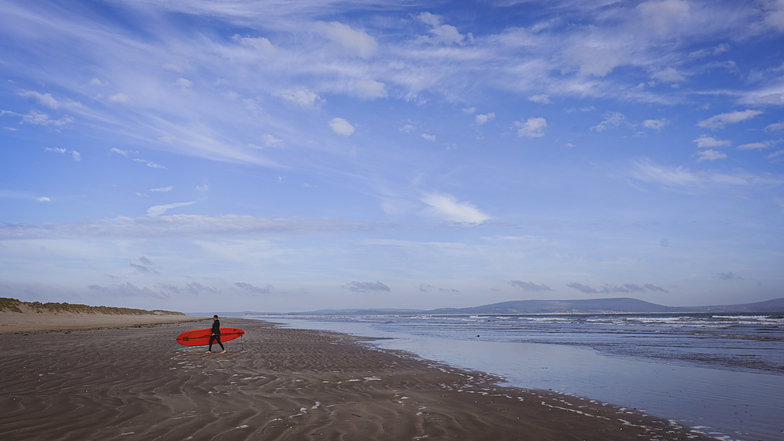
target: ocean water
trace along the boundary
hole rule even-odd
[[[418,315],[374,316],[264,316],[260,318],[297,328],[327,330],[383,339],[372,342],[377,347],[409,351],[421,357],[468,369],[480,370],[503,377],[506,385],[530,389],[544,389],[615,404],[679,422],[721,440],[763,441],[784,440],[784,315],[702,314],[620,315],[510,315],[479,316],[469,315],[438,316]]]

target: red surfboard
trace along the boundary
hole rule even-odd
[[[177,337],[177,342],[186,346],[197,346],[208,345],[212,331],[210,327],[204,329],[198,329],[184,332]],[[220,327],[221,334],[220,335],[221,342],[226,342],[238,338],[244,334],[243,330],[236,328],[228,328]]]

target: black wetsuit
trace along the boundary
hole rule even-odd
[[[226,350],[225,349],[220,339],[220,320],[214,320],[209,341],[209,347],[208,351],[211,351],[212,345],[215,340],[220,346],[222,350]]]

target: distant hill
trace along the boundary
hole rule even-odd
[[[784,298],[779,298],[766,301],[744,304],[730,305],[708,306],[689,308],[673,308],[674,311],[693,312],[712,312],[729,313],[733,312],[744,313],[784,313]]]
[[[297,313],[304,315],[377,315],[418,314],[477,314],[481,315],[490,314],[568,314],[637,313],[769,313],[784,312],[784,297],[761,302],[732,305],[703,306],[687,307],[671,307],[648,302],[632,298],[604,298],[602,299],[563,300],[530,300],[510,301],[466,308],[442,308],[430,310],[395,309],[361,309],[325,310]]]
[[[551,313],[597,313],[620,312],[641,312],[650,313],[671,311],[669,307],[630,298],[607,298],[605,299],[568,300],[535,300],[511,301],[467,308],[445,308],[427,311],[431,314],[528,314]]]

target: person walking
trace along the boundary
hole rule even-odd
[[[209,347],[207,353],[211,353],[212,346],[215,341],[219,344],[222,350],[221,354],[227,352],[220,339],[220,322],[218,318],[218,315],[214,315],[213,319],[213,323],[211,331],[211,335],[209,341]]]

